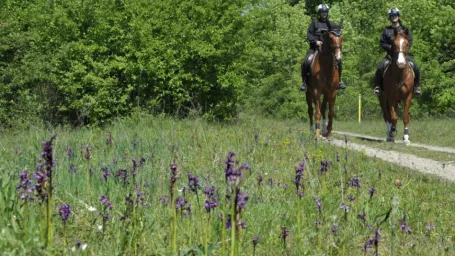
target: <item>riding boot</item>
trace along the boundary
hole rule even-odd
[[[380,87],[382,83],[382,70],[379,68],[378,68],[375,74],[374,87],[375,85],[374,92],[376,96],[379,96],[381,92],[381,88]]]
[[[306,60],[304,60],[301,65],[302,84],[300,86],[300,91],[305,92],[307,90],[306,81],[308,72],[307,70],[306,63],[305,65]]]
[[[340,62],[338,67],[339,71],[339,84],[337,88],[337,90],[342,90],[346,89],[346,86],[341,79],[342,69],[342,63]]]
[[[422,93],[420,87],[419,88],[420,82],[420,69],[415,64],[413,65],[415,77],[414,82],[414,94],[417,96],[421,96]]]

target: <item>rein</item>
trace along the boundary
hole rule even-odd
[[[336,69],[339,69],[338,61],[337,63],[334,53],[334,50],[339,49],[341,50],[342,47],[340,46],[336,46],[332,47],[331,45],[330,50],[331,55],[332,53],[333,61],[334,65]],[[319,45],[318,50],[321,54],[325,54],[328,52],[322,51],[322,47],[320,46]],[[328,32],[333,34],[337,37],[339,37],[340,34],[339,34],[332,32]]]

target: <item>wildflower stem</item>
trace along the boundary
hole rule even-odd
[[[236,202],[237,194],[237,190],[234,186],[231,202],[231,256],[234,256],[236,251],[236,228]]]
[[[52,213],[52,172],[49,176],[49,182],[48,186],[49,186],[48,190],[47,205],[46,203],[47,209],[46,208],[47,231],[47,242],[46,247],[48,248],[52,247],[53,243],[53,232]]]
[[[173,255],[177,255],[177,244],[176,240],[177,230],[177,212],[174,208],[173,211],[173,223],[172,240],[172,249]],[[174,201],[171,207],[171,209],[174,204],[175,206],[175,203]]]

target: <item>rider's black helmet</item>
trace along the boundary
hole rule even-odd
[[[400,10],[397,8],[391,8],[388,12],[389,17],[390,17],[394,15],[400,16]]]
[[[328,5],[324,4],[320,4],[319,6],[318,4],[318,13],[325,12],[329,12],[329,8]]]

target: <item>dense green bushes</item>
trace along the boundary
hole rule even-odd
[[[307,48],[306,30],[318,1],[287,1],[283,0],[255,1],[232,0],[228,1],[195,0],[170,2],[162,0],[152,1],[89,0],[69,1],[17,1],[5,0],[0,5],[0,121],[5,126],[16,126],[24,120],[49,122],[53,124],[67,123],[73,125],[104,123],[114,117],[128,115],[137,108],[153,112],[162,112],[184,116],[194,110],[210,119],[230,120],[241,111],[249,110],[279,117],[307,117],[304,95],[298,92],[300,62]],[[453,84],[455,69],[455,36],[452,32],[455,27],[453,3],[449,1],[423,0],[409,2],[402,0],[392,3],[403,11],[403,20],[414,33],[415,43],[412,50],[422,70],[423,97],[415,101],[412,115],[454,115],[455,91]],[[393,5],[388,1],[330,1],[330,18],[336,22],[344,20],[344,78],[350,88],[337,99],[337,118],[350,118],[349,113],[356,111],[358,94],[364,95],[364,117],[379,116],[379,109],[371,90],[371,80],[378,62],[383,55],[378,45],[378,37],[387,22],[387,9]]]

